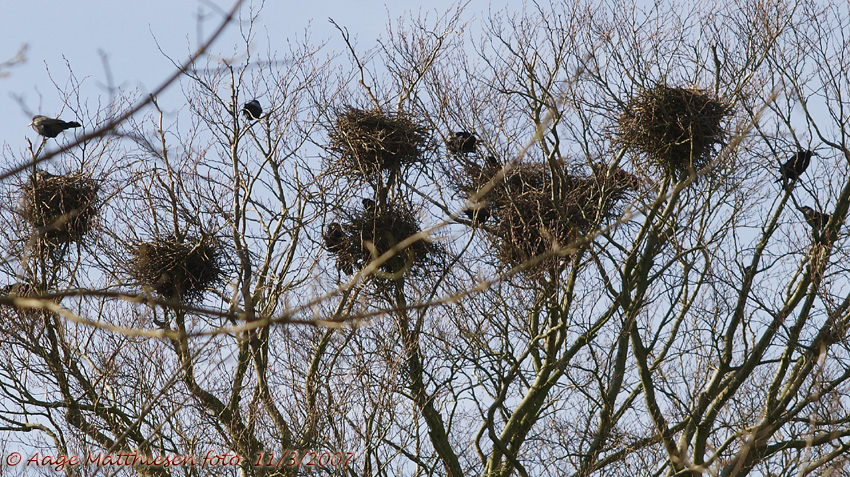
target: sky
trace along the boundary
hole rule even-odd
[[[25,146],[25,137],[37,138],[28,124],[35,113],[54,117],[61,112],[62,100],[51,81],[51,76],[61,87],[68,80],[68,63],[77,78],[86,79],[85,95],[102,96],[102,103],[108,102],[108,83],[127,89],[138,89],[143,93],[152,91],[175,70],[164,53],[178,61],[185,59],[191,48],[210,35],[234,3],[223,0],[150,0],[143,2],[92,0],[65,2],[48,0],[44,2],[2,2],[0,21],[0,64],[10,59],[25,45],[25,63],[5,71],[8,75],[0,78],[0,142],[18,152]],[[271,48],[278,44],[285,50],[286,38],[302,37],[308,28],[312,40],[339,39],[339,34],[328,22],[329,16],[348,30],[363,50],[373,47],[377,38],[385,31],[388,21],[411,12],[445,11],[457,2],[453,0],[431,0],[425,8],[420,2],[372,0],[323,0],[308,2],[268,0],[262,9],[257,23],[262,30],[258,36],[258,53],[266,49],[265,37],[267,32]],[[232,24],[213,46],[212,53],[231,54],[240,41],[238,25]],[[469,5],[470,14],[488,9],[488,3],[480,1]],[[261,3],[246,0],[242,8],[243,18]],[[330,48],[338,51],[345,46],[337,41]]]

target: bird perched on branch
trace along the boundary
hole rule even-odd
[[[53,178],[56,177],[56,176],[46,171],[42,170],[37,170],[34,175],[35,179],[39,181],[45,181]]]
[[[802,212],[806,221],[814,230],[818,230],[822,229],[826,226],[829,221],[831,215],[822,213],[811,208],[807,206],[803,206],[798,209]]]
[[[794,154],[790,159],[780,166],[780,172],[781,178],[774,182],[781,182],[786,185],[788,180],[796,180],[801,176],[810,164],[811,158],[814,153],[810,150],[804,151],[801,150]]]
[[[374,200],[367,198],[363,198],[361,201],[362,204],[364,209],[367,213],[374,214],[376,210],[376,204]]]
[[[474,153],[476,148],[477,140],[474,133],[463,131],[455,132],[454,135],[447,140],[447,150],[452,153],[459,154],[465,154]]]
[[[29,124],[39,135],[50,138],[55,138],[62,132],[67,129],[81,127],[81,124],[73,121],[67,122],[60,119],[51,118],[41,115],[37,115],[33,117],[33,121]]]
[[[489,205],[480,205],[479,207],[473,208],[468,208],[464,210],[464,213],[470,221],[473,226],[477,226],[486,222],[490,218],[491,214],[489,207]]]
[[[245,117],[249,120],[256,120],[260,119],[263,111],[258,99],[254,99],[244,105],[242,111]]]
[[[353,266],[339,255],[345,253],[348,238],[339,223],[333,222],[327,226],[323,234],[323,237],[326,249],[337,256],[337,265],[342,271],[349,275],[353,273]]]
[[[347,237],[346,236],[339,223],[334,222],[329,224],[323,235],[324,242],[327,249],[332,252],[339,252],[344,246]]]

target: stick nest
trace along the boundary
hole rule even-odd
[[[362,268],[375,259],[398,246],[398,244],[410,237],[421,234],[420,226],[413,210],[405,204],[399,202],[389,203],[384,207],[368,206],[355,210],[341,225],[342,234],[329,247],[326,240],[326,247],[336,258],[338,268],[348,274],[352,274],[356,268]],[[423,236],[412,243],[394,253],[395,254],[380,266],[380,270],[392,275],[376,274],[389,279],[397,278],[401,274],[411,274],[415,276],[426,276],[442,270],[443,259],[445,255],[443,248]]]
[[[80,241],[96,224],[102,205],[98,198],[99,185],[92,178],[82,174],[74,174],[63,176],[55,176],[39,170],[24,185],[22,212],[25,220],[35,227],[43,240],[50,244],[59,244]]]
[[[681,177],[687,173],[691,164],[697,171],[708,164],[714,145],[723,143],[727,134],[723,124],[723,119],[731,113],[730,105],[697,88],[675,88],[664,85],[658,85],[632,98],[618,119],[619,141],[625,146],[645,155],[650,162],[674,177]]]
[[[403,166],[426,161],[424,153],[429,146],[427,130],[408,115],[403,113],[389,114],[377,109],[365,110],[348,106],[338,116],[334,127],[329,133],[330,149],[340,156],[340,171],[346,175],[370,178],[384,171],[398,170]]]
[[[137,243],[132,250],[133,256],[131,274],[143,285],[153,290],[163,298],[192,302],[199,300],[203,295],[204,291],[221,283],[224,275],[224,250],[220,242],[213,236],[188,237],[183,241],[178,241],[173,235],[156,241]]]
[[[555,177],[549,164],[531,163],[514,164],[505,174],[504,178],[491,184],[501,171],[501,166],[491,162],[484,166],[472,163],[465,164],[453,174],[454,186],[468,198],[472,197],[485,187],[493,188],[479,200],[489,212],[490,217],[483,229],[488,235],[501,262],[510,266],[520,266],[541,255],[570,245],[581,235],[586,233],[604,218],[622,215],[622,201],[639,189],[640,183],[636,177],[620,168],[596,164],[591,174],[567,171],[563,164],[558,164]],[[526,269],[531,273],[559,266],[564,254],[555,254]]]

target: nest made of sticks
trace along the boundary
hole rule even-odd
[[[731,113],[731,106],[703,90],[693,87],[672,87],[661,84],[642,92],[630,100],[618,119],[618,139],[623,145],[644,155],[650,162],[674,177],[680,177],[688,173],[690,165],[697,171],[707,165],[715,144],[724,144],[727,134],[722,120]]]
[[[0,307],[0,316],[5,318],[0,325],[0,331],[15,333],[24,332],[26,336],[35,336],[37,331],[44,323],[38,319],[45,316],[49,311],[36,308],[21,307],[14,304]],[[18,282],[0,287],[0,296],[12,298],[30,298],[42,295],[35,287],[28,283],[22,283]],[[48,299],[54,303],[60,303],[60,298],[52,298]],[[5,313],[6,308],[14,311],[14,315]]]
[[[492,217],[483,228],[487,233],[501,262],[510,266],[518,266],[554,250],[569,246],[580,236],[593,228],[602,218],[620,215],[622,201],[639,189],[641,183],[636,177],[620,168],[596,164],[591,175],[568,170],[560,163],[555,176],[549,164],[533,163],[517,163],[508,169],[503,179],[490,183],[499,173],[501,167],[492,162],[482,166],[472,163],[465,163],[460,170],[455,171],[453,181],[456,188],[469,198],[474,196],[485,187],[493,188],[480,199]],[[561,262],[562,254],[554,254],[528,269],[532,273],[556,266]]]
[[[56,244],[80,241],[95,225],[102,205],[98,197],[99,185],[94,179],[83,174],[72,174],[61,176],[53,175],[43,171],[36,171],[23,186],[22,214],[26,221],[36,228],[42,239],[51,244]]]
[[[220,241],[214,236],[204,235],[200,237],[188,237],[184,240],[178,240],[173,236],[147,242],[138,242],[132,249],[131,275],[143,285],[153,290],[163,298],[191,302],[198,301],[206,290],[221,283],[225,272],[224,257],[224,249]]]
[[[365,206],[354,211],[340,225],[341,233],[329,244],[327,236],[325,246],[336,257],[338,269],[350,274],[391,250],[410,237],[421,234],[421,229],[414,210],[402,202],[390,202],[383,206]],[[375,274],[388,279],[395,279],[401,274],[411,274],[415,276],[424,276],[440,270],[445,251],[441,247],[423,236],[402,249],[397,250],[389,259],[380,266],[380,270],[391,275]]]
[[[337,116],[335,124],[329,133],[330,149],[340,157],[340,172],[347,175],[369,178],[383,171],[397,170],[406,165],[424,162],[426,157],[425,152],[430,146],[427,129],[421,125],[411,116],[405,113],[390,114],[378,109],[368,110],[347,106]]]

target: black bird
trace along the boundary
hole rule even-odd
[[[477,140],[474,133],[463,131],[455,132],[453,137],[450,137],[447,141],[447,150],[452,153],[459,154],[465,154],[474,153],[475,151]]]
[[[796,153],[786,162],[780,166],[780,172],[781,178],[774,182],[778,183],[781,182],[785,183],[789,180],[796,180],[801,176],[810,164],[811,158],[814,153],[810,150],[804,151],[801,150]]]
[[[363,207],[366,212],[374,214],[375,210],[376,210],[376,204],[374,200],[367,198],[363,198],[361,201]]]
[[[478,208],[469,208],[464,210],[464,214],[468,217],[474,227],[484,223],[489,219],[491,214],[488,206],[482,206]]]
[[[249,120],[256,120],[260,119],[263,111],[258,99],[254,99],[244,105],[242,111],[245,117]]]
[[[337,255],[337,268],[349,275],[353,273],[353,266],[351,262],[346,259],[346,246],[348,238],[339,223],[333,222],[326,229],[323,234],[324,243],[327,250]]]
[[[491,155],[486,157],[486,166],[491,169],[499,169],[503,168],[501,163],[496,157]]]
[[[326,248],[331,252],[338,253],[343,249],[347,238],[339,223],[334,222],[329,224],[324,233],[323,236]]]
[[[807,223],[815,230],[819,230],[825,227],[829,221],[830,217],[830,214],[825,214],[817,211],[807,206],[803,206],[798,209],[802,212]]]
[[[30,125],[39,135],[50,138],[55,138],[62,132],[67,129],[81,127],[81,124],[72,121],[68,122],[58,119],[51,118],[41,115],[35,115]]]

